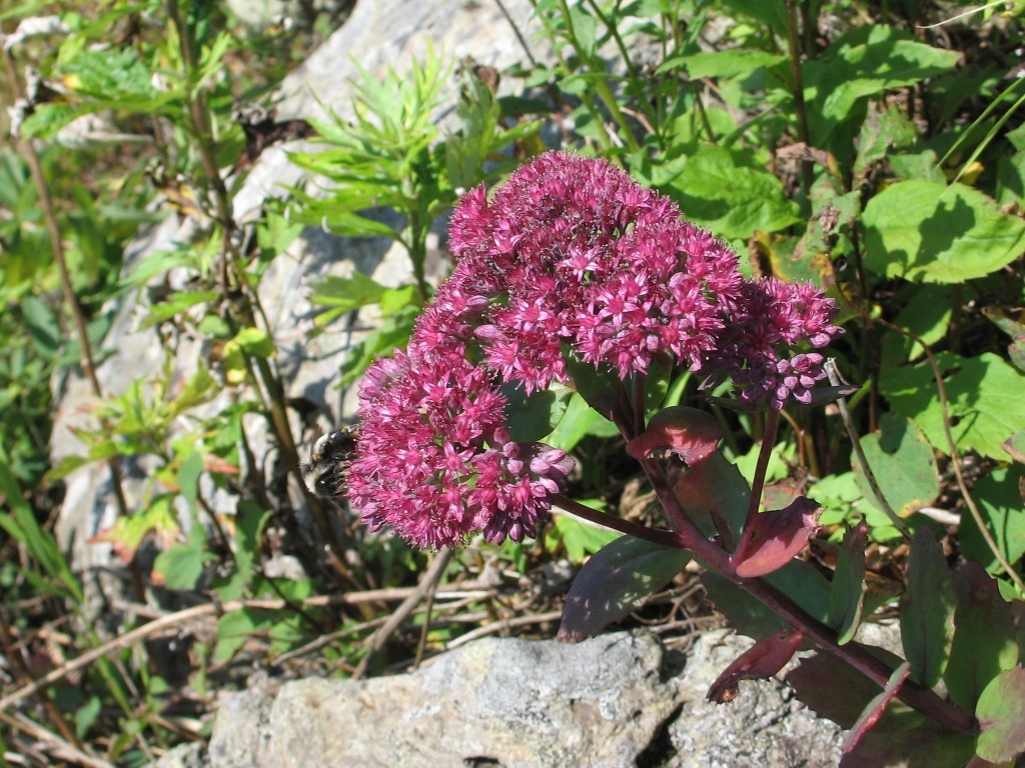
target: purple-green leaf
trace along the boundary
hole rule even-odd
[[[985,760],[995,763],[1008,761],[1025,751],[1025,669],[1019,667],[1002,672],[991,680],[980,696],[976,711],[982,730],[977,741],[977,754]]]
[[[664,546],[629,536],[622,536],[609,544],[588,560],[577,575],[567,596],[559,633],[560,638],[578,640],[598,634],[607,625],[621,619],[644,603],[646,599],[666,585],[689,562],[690,554],[684,550]]]
[[[750,524],[750,530],[745,530],[742,542],[731,556],[737,575],[743,578],[752,578],[764,576],[778,570],[788,563],[806,546],[811,533],[816,529],[818,514],[821,508],[817,503],[804,497],[800,497],[785,509],[767,511],[756,515]]]
[[[953,616],[956,603],[952,578],[940,545],[926,526],[922,526],[913,537],[906,575],[906,590],[900,601],[901,635],[905,654],[912,667],[914,679],[931,689],[939,680],[947,665],[954,633]]]
[[[645,431],[627,444],[627,453],[638,460],[662,453],[670,453],[679,457],[687,467],[691,467],[703,461],[716,451],[725,431],[715,417],[703,411],[685,406],[674,406],[660,411],[652,417]]]
[[[958,600],[954,619],[955,629],[950,658],[943,677],[953,702],[972,712],[985,687],[1000,673],[1015,666],[1019,652],[1016,633],[1010,605],[1001,596],[996,581],[987,575],[979,563],[970,560],[958,570],[953,579]]]
[[[781,670],[790,660],[800,647],[804,636],[799,630],[788,628],[774,633],[762,639],[742,654],[724,670],[710,687],[706,699],[720,703],[732,701],[739,692],[738,681],[745,679],[767,679]]]
[[[839,555],[830,593],[830,622],[838,633],[838,644],[843,645],[849,642],[854,636],[860,623],[864,601],[865,549],[867,541],[867,527],[863,521],[846,532]]]
[[[842,749],[844,754],[851,752],[868,732],[881,718],[911,672],[910,663],[904,662],[892,673],[884,690],[871,701],[848,734]]]

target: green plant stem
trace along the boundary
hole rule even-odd
[[[852,443],[853,448],[872,492],[875,501],[906,540],[910,542],[912,537],[905,523],[893,509],[883,494],[873,471],[862,448],[859,435],[855,427],[846,402],[846,398],[840,397],[837,402],[842,419]],[[840,386],[841,382],[833,359],[826,361],[825,369],[831,386]]]
[[[30,139],[17,142],[29,166],[50,237],[52,254],[59,270],[62,294],[65,304],[73,319],[82,355],[82,367],[95,396],[103,400],[103,390],[96,373],[95,359],[88,336],[84,313],[72,286],[59,225],[55,213],[48,186],[44,177],[38,155]],[[129,514],[123,487],[121,469],[114,456],[105,460],[111,475],[111,483],[120,516]],[[13,58],[9,50],[3,48],[3,57],[8,80],[16,100],[24,97]]]
[[[616,44],[628,72],[628,80],[637,103],[646,118],[650,129],[659,135],[659,124],[658,119],[646,95],[642,81],[632,60],[626,45],[620,34],[616,25],[603,13],[595,0],[586,0],[595,15],[607,28]]]
[[[801,70],[801,49],[799,41],[797,5],[795,0],[786,0],[786,11],[787,35],[789,53],[791,61],[791,72],[794,82],[793,96],[798,129],[798,136],[805,145],[810,146],[810,134],[808,125],[807,110],[804,98],[803,77]],[[801,176],[806,199],[810,194],[814,179],[811,160],[803,159],[801,163]]]
[[[634,152],[639,151],[640,147],[614,95],[609,87],[604,69],[598,66],[594,59],[583,50],[578,41],[574,30],[567,0],[559,0],[561,10],[568,34],[568,39],[582,62],[586,62],[591,71],[597,76],[594,82],[594,87],[600,98],[621,131],[622,137],[630,151]]]

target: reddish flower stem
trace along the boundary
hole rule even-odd
[[[791,600],[760,579],[746,579],[739,577],[726,552],[715,543],[702,535],[682,510],[667,483],[662,467],[652,460],[645,460],[641,463],[670,519],[685,521],[676,533],[683,547],[690,550],[703,565],[728,579],[757,599],[802,633],[824,651],[847,663],[881,687],[885,689],[893,670],[857,643],[838,644],[835,631],[808,614]],[[975,717],[944,701],[932,690],[911,681],[906,681],[897,697],[940,724],[956,732],[970,734],[978,733],[979,725]]]

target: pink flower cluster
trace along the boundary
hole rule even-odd
[[[534,535],[572,464],[565,453],[536,443],[512,443],[505,427],[507,402],[498,387],[515,382],[529,393],[568,380],[565,349],[587,363],[609,365],[621,379],[646,372],[656,357],[669,358],[696,371],[733,373],[744,397],[780,408],[790,399],[805,401],[810,387],[822,377],[822,357],[812,353],[781,359],[776,350],[805,341],[822,347],[840,331],[829,323],[836,310],[814,289],[773,280],[749,283],[739,274],[736,255],[708,232],[684,221],[672,200],[644,188],[607,162],[552,152],[520,168],[490,198],[482,187],[464,196],[450,223],[450,244],[458,265],[414,330],[407,352],[376,363],[367,373],[360,392],[361,435],[348,480],[351,504],[374,529],[389,524],[401,535],[419,546],[452,546],[479,530],[490,541]]]

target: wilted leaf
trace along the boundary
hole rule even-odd
[[[757,514],[749,524],[751,528],[743,533],[741,543],[730,559],[739,577],[750,578],[764,576],[781,568],[788,563],[806,546],[811,533],[816,529],[818,514],[821,508],[816,502],[804,497],[800,497],[785,509],[768,511]]]
[[[927,526],[921,526],[911,542],[911,551],[906,571],[906,590],[900,601],[900,624],[903,647],[908,660],[911,664],[915,680],[930,688],[938,682],[946,668],[954,632],[953,615],[956,602],[954,592],[952,575],[949,570],[942,549]]]
[[[767,679],[781,670],[790,660],[800,647],[804,636],[799,630],[790,628],[776,632],[758,641],[727,667],[710,687],[706,699],[720,703],[732,701],[739,692],[738,681],[745,679]]]
[[[619,620],[641,605],[651,595],[666,585],[690,561],[690,554],[684,550],[663,546],[629,536],[622,536],[609,544],[585,563],[575,579],[566,599],[559,637],[577,640],[596,635],[607,625]]]

